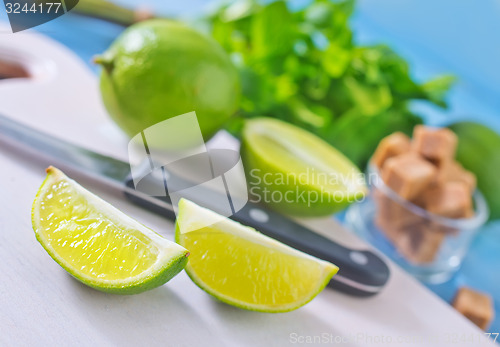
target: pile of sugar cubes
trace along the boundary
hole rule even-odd
[[[415,127],[412,139],[400,132],[392,134],[381,141],[372,158],[372,164],[376,166],[385,185],[404,199],[436,215],[454,219],[468,218],[474,216],[474,211],[472,195],[476,187],[476,177],[460,165],[454,158],[458,141],[457,136],[448,128],[434,128],[420,125]],[[377,206],[376,224],[406,259],[413,263],[420,264],[433,262],[445,237],[457,231],[414,213],[379,190],[375,189],[374,196]]]

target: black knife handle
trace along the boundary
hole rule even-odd
[[[262,233],[294,248],[337,265],[340,269],[330,282],[329,286],[335,289],[354,296],[370,296],[378,293],[388,281],[390,275],[390,271],[386,263],[376,254],[368,250],[354,250],[341,245],[312,231],[277,212],[271,211],[249,201],[245,206],[230,218],[243,224],[254,228]],[[152,197],[134,189],[134,182],[130,178],[126,183],[128,188],[125,192],[126,197],[132,202],[164,216],[175,221],[175,214],[169,197]],[[158,189],[163,188],[163,182],[150,177],[143,178],[150,180],[149,184],[159,184]],[[175,180],[181,180],[177,176]]]

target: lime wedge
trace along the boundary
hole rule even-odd
[[[55,168],[49,166],[46,178],[38,192],[32,207],[32,223],[37,239],[52,258],[71,275],[85,284],[101,291],[122,294],[133,294],[142,292],[164,284],[182,270],[187,262],[188,251],[175,243],[167,240],[124,214],[109,204],[85,189]]]
[[[299,217],[313,217],[329,215],[364,197],[367,191],[364,178],[358,168],[341,153],[318,137],[307,131],[285,122],[269,118],[257,118],[246,121],[243,132],[241,153],[249,187],[250,199],[256,202],[262,202],[283,213]]]
[[[195,284],[208,293],[221,301],[244,309],[267,312],[283,312],[297,309],[311,300],[323,289],[338,269],[335,265],[298,251],[262,234],[251,228],[220,216],[183,198],[179,203],[179,211],[176,226],[176,241],[191,251],[190,261],[186,267],[186,271]],[[217,220],[215,224],[210,223]]]

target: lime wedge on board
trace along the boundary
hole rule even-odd
[[[152,289],[165,283],[182,270],[187,262],[188,251],[175,243],[167,240],[121,212],[64,175],[60,170],[49,166],[46,178],[38,192],[32,207],[32,223],[37,239],[52,258],[62,267],[74,277],[89,286],[102,291],[120,294],[133,294]]]
[[[223,302],[245,309],[266,312],[285,312],[299,308],[314,298],[326,285],[334,274],[338,272],[338,267],[328,262],[316,258],[287,246],[258,232],[254,229],[221,217],[214,212],[199,206],[183,198],[179,203],[179,210],[176,226],[176,241],[191,252],[190,259],[186,267],[186,271],[195,284],[208,293]],[[209,224],[215,220],[216,224]]]

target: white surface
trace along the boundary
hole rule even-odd
[[[183,272],[161,288],[135,296],[119,296],[100,293],[75,281],[51,259],[37,242],[31,227],[30,214],[32,201],[44,177],[44,167],[50,163],[41,163],[23,155],[0,143],[0,313],[0,345],[99,345],[224,346],[255,345],[278,346],[300,343],[299,338],[314,337],[324,343],[352,346],[379,345],[402,346],[471,346],[490,345],[479,330],[424,287],[391,264],[392,278],[381,294],[371,298],[355,298],[327,289],[305,307],[293,312],[282,314],[268,314],[243,311],[215,301],[195,286]],[[104,153],[126,159],[127,141],[106,117],[98,98],[96,80],[71,53],[51,41],[29,34],[17,34],[0,36],[0,56],[9,47],[47,61],[53,74],[48,78],[31,83],[24,81],[0,81],[0,112],[66,139]],[[141,222],[173,240],[173,223],[133,206],[121,198],[81,181],[85,186]],[[315,220],[306,223],[322,234],[351,246],[368,247],[353,235],[337,228],[331,220]]]

